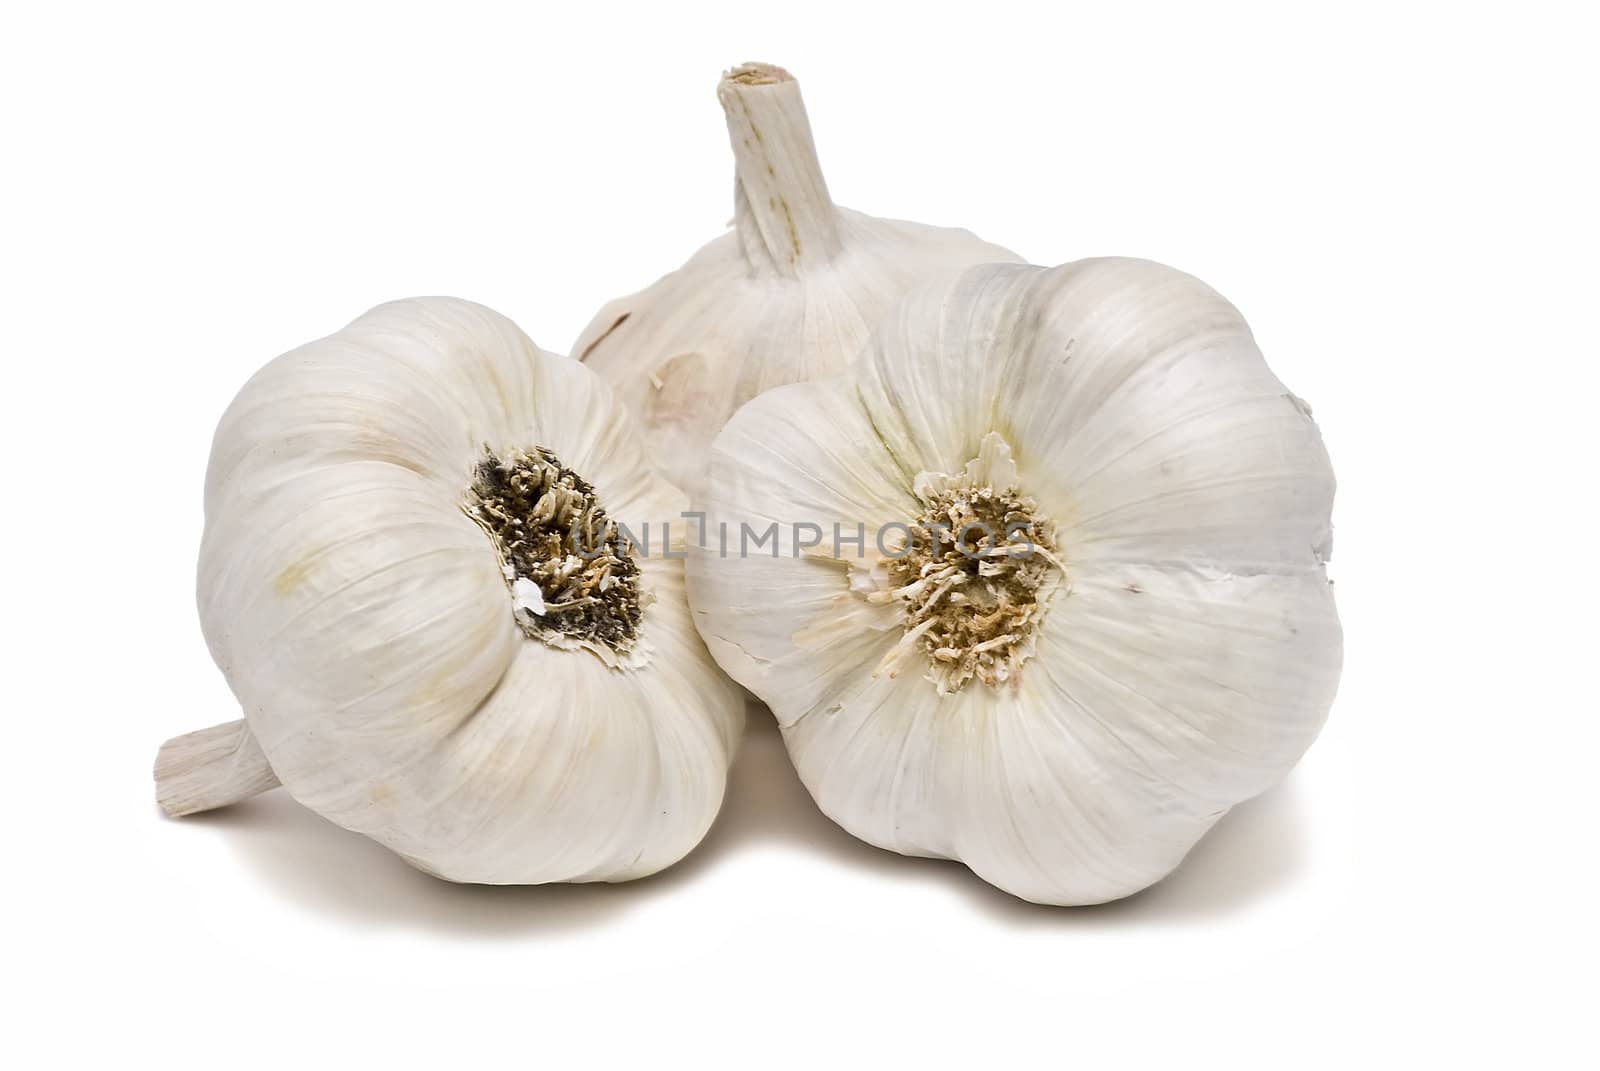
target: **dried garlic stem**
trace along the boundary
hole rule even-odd
[[[154,769],[158,803],[168,815],[177,817],[214,809],[238,802],[279,786],[279,781],[244,721],[238,720],[172,738],[160,747]]]
[[[788,72],[776,66],[751,63],[727,72],[718,87],[718,98],[723,107],[736,160],[736,223],[746,257],[754,265],[769,267],[782,275],[797,276],[803,267],[823,263],[840,249],[839,218],[822,174],[798,82]]]

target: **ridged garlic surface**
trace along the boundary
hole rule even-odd
[[[717,813],[743,717],[743,696],[715,667],[688,618],[681,561],[633,545],[612,525],[635,518],[677,517],[686,499],[651,470],[629,416],[598,377],[574,361],[538,350],[513,323],[487,308],[456,299],[420,298],[379,306],[340,331],[273,360],[248,382],[220,421],[208,468],[198,586],[201,621],[211,651],[247,717],[165,744],[156,767],[159,802],[174,815],[218,807],[281,783],[298,801],[336,823],[380,842],[423,870],[457,882],[621,881],[659,871],[697,845]]]
[[[1162,879],[1229,808],[1279,782],[1317,735],[1336,692],[1343,642],[1327,573],[1334,477],[1311,412],[1269,370],[1239,312],[1193,277],[1148,261],[1102,258],[1052,268],[984,265],[906,297],[843,377],[773,390],[740,409],[712,446],[707,489],[708,537],[688,562],[694,617],[719,663],[773,709],[797,771],[823,811],[855,836],[900,854],[960,859],[986,881],[1030,901],[1084,905],[1126,896]]]
[[[726,74],[718,87],[736,162],[735,227],[698,251],[682,267],[638,293],[610,302],[599,311],[571,351],[610,382],[645,427],[654,457],[667,477],[693,495],[704,477],[705,450],[734,409],[770,387],[837,375],[864,345],[875,322],[895,300],[918,282],[980,263],[1017,261],[1017,256],[962,230],[877,218],[833,205],[819,163],[798,83],[787,71],[767,64],[747,64]]]

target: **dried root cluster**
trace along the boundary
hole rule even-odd
[[[991,687],[1014,680],[1032,651],[1035,626],[1046,608],[1045,590],[1064,572],[1055,553],[1054,524],[1038,517],[1038,504],[1013,488],[949,487],[928,493],[925,510],[896,558],[887,563],[892,590],[875,594],[876,601],[901,600],[905,605],[906,633],[880,667],[896,673],[913,650],[920,648],[931,661],[932,677],[942,695],[957,691],[974,678]]]
[[[599,503],[593,486],[562,464],[552,451],[540,447],[532,452],[517,451],[502,459],[490,452],[477,464],[465,511],[487,532],[501,554],[508,583],[516,593],[519,580],[533,583],[539,595],[518,602],[517,620],[525,635],[564,647],[572,641],[600,644],[621,655],[632,649],[638,639],[642,610],[639,569],[631,544]]]

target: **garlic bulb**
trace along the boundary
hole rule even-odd
[[[687,501],[651,471],[628,416],[605,385],[577,362],[540,351],[508,319],[465,300],[426,298],[381,305],[339,332],[274,359],[246,385],[220,422],[210,460],[198,588],[204,635],[248,718],[169,741],[157,762],[158,800],[173,815],[217,807],[282,783],[297,800],[345,828],[375,839],[426,871],[454,881],[504,883],[630,879],[669,866],[698,843],[717,813],[743,716],[742,695],[718,671],[693,630],[684,596],[682,562],[634,542],[616,525],[678,516]]]
[[[907,296],[843,377],[777,389],[743,406],[713,443],[707,483],[708,536],[688,562],[695,619],[721,665],[772,708],[800,776],[824,812],[858,838],[899,853],[961,860],[989,883],[1037,903],[1088,904],[1126,896],[1164,877],[1225,811],[1278,782],[1314,739],[1333,699],[1341,663],[1341,634],[1326,570],[1334,479],[1311,412],[1267,368],[1240,313],[1196,279],[1152,262],[1105,258],[1053,268],[985,265]]]
[[[833,205],[822,174],[798,84],[788,72],[770,65],[748,64],[725,74],[718,89],[736,160],[735,228],[702,248],[682,267],[641,292],[607,303],[584,331],[571,352],[608,380],[645,427],[656,462],[668,477],[693,495],[703,474],[705,449],[736,407],[770,387],[838,374],[867,341],[872,325],[894,300],[919,281],[981,263],[1018,260],[1015,255],[963,231],[872,217]]]

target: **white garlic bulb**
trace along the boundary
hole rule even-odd
[[[210,461],[198,588],[204,635],[248,719],[170,740],[157,760],[158,799],[169,813],[186,814],[232,802],[281,782],[297,800],[336,823],[381,842],[421,869],[454,881],[502,883],[631,879],[660,870],[697,845],[717,814],[743,717],[743,696],[714,666],[688,619],[681,560],[631,541],[615,525],[677,517],[687,501],[650,469],[630,418],[599,378],[574,361],[540,351],[504,316],[465,301],[428,297],[379,306],[342,330],[273,360],[244,387],[219,424]]]
[[[726,74],[718,87],[736,161],[735,228],[699,250],[686,264],[646,289],[605,305],[575,343],[572,353],[607,379],[644,425],[657,463],[668,477],[693,495],[703,477],[705,449],[736,407],[770,387],[838,374],[866,342],[873,324],[894,301],[919,281],[981,263],[1018,260],[1015,255],[961,230],[876,218],[833,205],[821,171],[797,81],[779,67],[749,63]]]
[[[1229,807],[1277,783],[1318,734],[1334,695],[1341,663],[1341,632],[1327,575],[1334,478],[1310,410],[1269,371],[1238,311],[1198,280],[1152,262],[1105,258],[1048,269],[1019,265],[982,266],[907,296],[843,377],[777,389],[743,406],[713,443],[707,483],[708,537],[689,559],[691,607],[717,661],[772,708],[800,776],[824,812],[857,837],[897,853],[959,859],[991,884],[1038,903],[1089,904],[1126,896],[1162,878]]]

